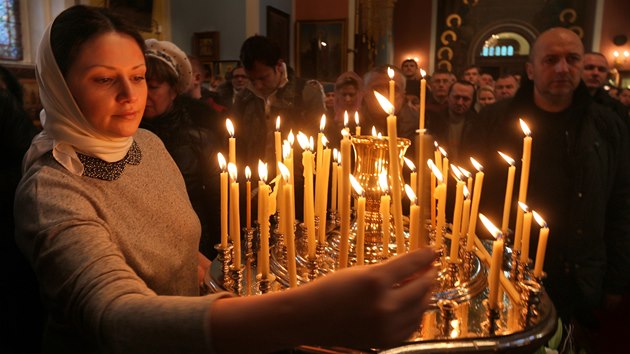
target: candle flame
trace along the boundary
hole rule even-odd
[[[359,126],[359,116],[358,111],[355,111],[354,118],[356,126]]]
[[[404,189],[405,187],[405,191],[412,204],[416,205],[417,203],[417,198],[415,193],[412,188],[412,187],[407,184],[405,184]]]
[[[289,170],[284,163],[280,162],[278,162],[278,167],[282,176],[282,177],[287,184],[290,180],[290,172]]]
[[[364,195],[364,190],[356,178],[351,174],[349,175],[351,184],[354,189],[359,196],[363,197]]]
[[[340,152],[338,155],[338,165],[341,165],[342,163],[342,156]]]
[[[344,111],[344,117],[343,124],[344,122],[344,127],[348,127],[349,119],[348,112],[346,111],[348,110]]]
[[[393,115],[394,109],[392,103],[390,103],[388,99],[378,92],[377,91],[373,91],[375,96],[377,99],[383,110],[388,114]]]
[[[380,132],[378,132],[377,136],[379,139],[382,138],[382,133]]]
[[[377,137],[377,132],[375,126],[372,126],[372,135],[373,137]]]
[[[379,184],[381,189],[385,194],[389,193],[388,178],[387,172],[388,171],[384,170],[383,171],[379,176]]]
[[[319,129],[320,127],[320,132],[323,132],[325,128],[326,124],[326,116],[327,115],[323,114],[320,120],[320,124]]]
[[[394,77],[394,73],[395,74],[394,70],[390,67],[388,67],[387,72],[388,76],[390,79],[391,81]]]
[[[297,139],[300,146],[303,150],[307,150],[310,149],[310,143],[308,138],[304,133],[300,132],[298,132]]]
[[[226,121],[226,126],[228,133],[232,139],[234,137],[235,131],[234,126],[230,118],[227,118]]]
[[[322,135],[322,139],[321,139],[323,147],[326,148],[329,141],[328,140],[325,135]]]
[[[426,76],[426,72],[425,70],[421,68],[420,71],[422,78],[425,78]]]
[[[496,239],[502,238],[502,234],[500,230],[484,215],[481,213],[479,213],[479,218],[482,222],[486,228],[491,234],[493,237],[498,238]]]
[[[448,157],[448,155],[445,149],[444,149],[440,146],[438,146],[438,148],[440,152],[444,157]]]
[[[225,158],[222,153],[219,152],[217,155],[219,166],[222,172],[225,172],[227,165],[226,159]]]
[[[275,125],[276,131],[279,131],[280,129],[280,117],[278,114]]]
[[[468,171],[462,167],[458,167],[459,169],[466,178],[471,178],[472,176],[472,174]]]
[[[233,163],[228,163],[228,172],[233,182],[236,182],[237,180],[237,169],[235,164]]]
[[[483,166],[472,157],[470,157],[470,159],[473,165],[479,172],[483,171]]]
[[[315,147],[314,140],[313,136],[310,136],[309,141],[309,149],[310,151],[314,151],[314,145]]]
[[[518,204],[521,209],[525,212],[529,212],[529,207],[524,203],[519,201]]]
[[[416,172],[416,168],[415,164],[409,159],[410,158],[404,157],[404,160],[406,164],[411,171],[412,172]]]
[[[532,211],[533,216],[535,220],[539,225],[542,228],[547,228],[548,226],[546,222],[536,211]]]
[[[259,160],[258,163],[258,171],[260,180],[266,183],[268,176],[268,172],[267,163],[262,162],[264,161]]]
[[[450,164],[451,169],[454,174],[457,181],[459,181],[461,180],[463,175],[459,168],[455,165],[454,164]]]
[[[342,137],[345,138],[349,137],[349,135],[350,135],[346,129],[342,129],[341,132]]]
[[[333,157],[333,161],[338,162],[338,158],[339,152],[336,148],[333,148],[333,152],[332,153]]]
[[[283,159],[285,159],[289,157],[291,148],[290,143],[289,144],[288,140],[284,140],[282,148],[282,153]]]
[[[437,180],[441,183],[443,182],[443,177],[441,172],[437,167],[433,161],[434,160],[429,159],[427,162],[428,165],[430,169],[435,176]]]
[[[436,150],[438,149],[439,145],[437,141],[434,141],[434,146]]]
[[[245,177],[247,181],[250,181],[251,177],[251,170],[249,166],[246,166],[245,171]],[[260,160],[259,163],[260,165]]]
[[[470,192],[467,186],[465,185],[464,184],[463,192],[464,198],[467,199],[470,197]]]
[[[498,151],[499,155],[511,166],[514,166],[515,160],[513,159],[509,156],[505,154],[500,151]]]
[[[291,129],[288,135],[288,138],[287,138],[289,142],[290,145],[293,146],[295,139],[295,137]]]
[[[527,137],[531,136],[531,131],[528,126],[523,119],[519,119],[520,125],[523,132]]]

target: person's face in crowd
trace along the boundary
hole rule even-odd
[[[448,94],[448,90],[451,84],[450,75],[445,73],[437,73],[432,76],[431,81],[430,80],[431,91],[434,97],[437,101],[441,102],[446,98]]]
[[[161,115],[170,110],[177,95],[176,89],[167,82],[161,82],[155,79],[150,79],[147,81],[148,89],[148,95],[144,117],[150,119]]]
[[[333,91],[325,93],[325,103],[326,109],[331,111],[334,110],[335,97],[335,93],[336,92]]]
[[[407,61],[402,64],[402,68],[401,69],[403,73],[404,76],[408,78],[412,78],[416,76],[418,72],[418,66],[416,62],[414,61]]]
[[[471,107],[473,102],[474,88],[468,85],[463,85],[459,83],[455,83],[448,97],[449,111],[453,114],[458,115],[462,115],[466,113]]]
[[[585,54],[583,60],[584,64],[584,69],[582,74],[582,78],[588,88],[594,90],[598,88],[603,86],[606,82],[608,78],[608,73],[609,73],[607,60],[603,56],[595,54]]]
[[[479,72],[477,68],[470,68],[464,72],[463,75],[463,79],[473,84],[474,85],[478,85],[480,76]]]
[[[485,106],[496,102],[496,100],[495,96],[491,91],[485,90],[480,90],[479,92],[477,102],[478,100],[480,107],[485,107]]]
[[[357,87],[351,84],[346,84],[340,88],[338,93],[340,97],[341,109],[351,111],[349,110],[354,110],[358,107],[356,102],[358,92]]]
[[[280,85],[283,77],[282,68],[282,63],[278,62],[274,67],[267,66],[255,60],[252,70],[246,70],[250,80],[255,89],[265,96],[271,95]]]
[[[484,74],[481,75],[479,80],[480,84],[480,86],[487,86],[494,87],[495,83],[495,81],[492,76],[492,75],[484,73]]]
[[[505,77],[497,79],[495,86],[496,99],[501,100],[512,97],[516,94],[518,88],[518,84],[516,79],[512,76],[507,76],[509,77]]]
[[[619,95],[619,99],[622,104],[627,107],[630,107],[630,89],[623,89]]]
[[[249,82],[249,79],[243,67],[238,67],[233,70],[232,75],[232,85],[235,91],[240,91],[244,88],[246,87]]]
[[[142,118],[147,96],[147,87],[145,79],[146,68],[144,54],[138,44],[132,37],[118,33],[110,32],[92,38],[85,42],[80,48],[75,60],[69,68],[66,77],[68,87],[85,118],[98,132],[108,137],[117,138],[132,136],[136,131]]]
[[[366,100],[367,106],[370,112],[379,115],[384,115],[386,114],[372,91],[376,91],[388,99],[389,97],[389,77],[384,73],[375,73],[370,77],[370,82],[366,82],[364,99]],[[398,111],[403,106],[405,97],[403,90],[398,81],[396,81],[395,94],[395,110]]]
[[[573,93],[579,84],[583,65],[583,46],[578,36],[574,33],[565,29],[553,29],[541,35],[534,45],[533,56],[527,64],[527,73],[529,78],[534,81],[535,103],[556,106],[562,103],[570,102]]]

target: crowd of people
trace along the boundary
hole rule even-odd
[[[395,258],[368,271],[362,267],[341,272],[296,290],[258,297],[235,298],[223,293],[199,297],[199,282],[216,253],[213,246],[219,242],[219,167],[215,156],[227,148],[226,117],[235,121],[239,164],[254,169],[259,160],[274,161],[273,133],[278,115],[284,137],[290,131],[316,135],[322,114],[327,114],[326,136],[334,148],[339,141],[345,111],[353,121],[355,111],[366,134],[373,128],[386,135],[385,113],[372,92],[388,95],[390,66],[395,72],[394,108],[399,136],[415,141],[418,127],[420,74],[415,60],[374,67],[362,76],[352,71],[343,73],[332,83],[297,77],[272,39],[257,35],[244,40],[239,64],[217,88],[206,88],[202,64],[169,41],[143,40],[133,28],[106,10],[78,5],[63,11],[46,31],[39,47],[36,69],[43,107],[39,134],[21,111],[19,90],[11,93],[11,73],[3,73],[0,95],[3,143],[12,160],[3,171],[3,205],[16,207],[2,225],[13,238],[3,238],[3,250],[16,262],[19,247],[37,276],[41,298],[49,317],[42,346],[49,352],[123,352],[204,351],[237,352],[277,350],[299,344],[342,345],[362,347],[397,344],[416,327],[427,304],[435,272],[430,265],[434,255],[426,250]],[[554,230],[547,249],[545,286],[565,324],[591,328],[596,322],[593,311],[603,305],[615,309],[628,289],[630,258],[630,171],[628,129],[630,90],[610,90],[608,61],[600,53],[585,52],[580,39],[570,30],[555,28],[541,34],[533,46],[525,72],[495,76],[471,64],[457,73],[439,69],[427,76],[426,129],[456,163],[466,164],[472,154],[487,168],[482,209],[489,215],[497,215],[503,205],[503,167],[496,160],[496,149],[520,157],[518,118],[524,116],[535,134],[528,201],[543,214]],[[6,290],[7,303],[25,305],[20,292],[38,296],[37,286],[29,285]],[[20,279],[34,279],[26,265],[14,272]],[[241,330],[254,334],[250,341],[238,341]]]

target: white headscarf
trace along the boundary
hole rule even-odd
[[[76,103],[55,60],[50,43],[51,23],[46,30],[39,47],[36,63],[36,75],[42,104],[44,109],[40,112],[40,120],[44,130],[34,138],[31,145],[24,158],[23,165],[23,171],[27,170],[39,157],[51,150],[54,158],[69,171],[77,175],[83,175],[84,168],[77,155],[77,151],[110,162],[115,162],[124,158],[133,142],[133,137],[115,138],[106,136],[98,132],[86,119]]]

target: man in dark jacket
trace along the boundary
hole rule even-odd
[[[620,296],[627,288],[630,265],[630,169],[628,141],[628,131],[620,118],[608,109],[593,102],[587,88],[581,81],[583,46],[578,36],[570,30],[555,28],[541,34],[534,45],[527,66],[528,79],[524,80],[515,97],[483,109],[470,137],[476,142],[467,150],[487,168],[480,211],[493,216],[493,220],[500,220],[505,188],[506,165],[497,154],[497,149],[521,161],[523,134],[519,126],[519,118],[524,119],[532,132],[532,150],[527,199],[527,205],[541,214],[551,229],[546,255],[544,269],[548,276],[543,283],[565,324],[575,321],[583,326],[594,325],[592,310],[604,302],[610,305],[620,302]],[[533,230],[529,250],[536,250],[538,232]]]
[[[608,61],[602,53],[596,52],[587,52],[584,56],[584,69],[582,74],[582,78],[584,82],[595,102],[608,107],[621,116],[623,119],[627,119],[628,113],[627,108],[619,101],[611,97],[609,93],[604,89],[604,85],[608,83],[609,73]]]

